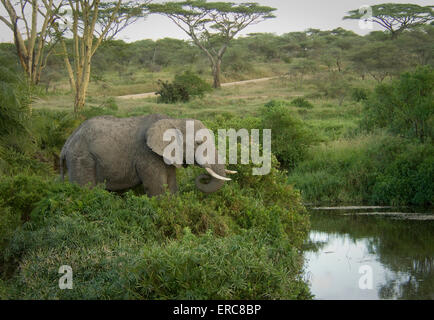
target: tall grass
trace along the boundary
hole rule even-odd
[[[429,144],[421,144],[416,141],[392,136],[380,133],[349,139],[343,139],[320,145],[311,149],[309,158],[300,164],[289,176],[289,181],[302,191],[303,196],[307,202],[334,204],[344,203],[349,204],[382,204],[405,205],[432,205],[434,197],[432,182],[434,178],[434,147]]]

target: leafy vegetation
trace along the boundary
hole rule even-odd
[[[434,133],[432,127],[434,119],[434,69],[431,67],[420,68],[411,73],[405,73],[401,75],[400,79],[388,84],[380,85],[376,87],[374,95],[365,103],[363,126],[369,129],[382,128],[388,128],[391,132],[411,138],[415,137],[423,142],[427,139],[432,140]]]
[[[183,102],[187,102],[193,97],[202,97],[206,92],[210,92],[212,90],[210,85],[194,73],[190,71],[187,71],[182,74],[176,75],[174,80],[171,84],[167,81],[163,81],[159,80],[160,88],[156,93],[159,97],[159,101],[163,103],[175,103],[179,101]]]
[[[181,175],[182,191],[177,195],[166,195],[151,199],[128,192],[122,196],[97,188],[90,190],[73,185],[54,182],[37,176],[18,175],[3,179],[0,188],[2,243],[3,247],[0,268],[4,271],[2,280],[8,287],[5,298],[145,298],[149,299],[172,298],[198,299],[269,298],[307,298],[311,295],[301,277],[302,260],[299,252],[309,225],[299,193],[286,184],[285,176],[275,168],[269,176],[250,177],[249,168],[244,168],[239,178],[230,186],[225,186],[221,193],[207,196],[197,192],[190,178],[194,169],[184,170]],[[59,290],[56,282],[58,266],[66,263],[73,266],[75,290]]]
[[[223,30],[206,19],[199,23],[214,30],[214,35],[204,32],[204,38],[187,41],[174,39],[146,40],[129,43],[118,40],[95,43],[91,75],[83,69],[82,84],[71,91],[69,72],[64,68],[64,57],[73,55],[76,43],[67,39],[50,47],[52,52],[41,75],[41,86],[32,86],[22,77],[14,45],[0,43],[0,298],[91,299],[303,299],[311,297],[307,284],[302,278],[302,245],[309,230],[309,219],[302,203],[341,204],[433,205],[434,155],[432,140],[434,25],[425,23],[396,26],[388,32],[375,32],[362,36],[341,28],[325,31],[315,29],[278,35],[258,33],[236,38],[215,36]],[[91,190],[57,181],[58,155],[67,137],[86,119],[101,115],[124,117],[161,113],[176,117],[201,119],[210,129],[272,129],[273,166],[269,176],[252,176],[252,164],[231,166],[238,174],[216,194],[204,195],[196,190],[193,179],[201,169],[192,167],[178,170],[179,194],[146,198],[139,189],[117,194],[105,191],[102,185]],[[234,8],[240,8],[242,17],[259,10],[264,19],[274,10],[267,7],[193,1],[197,6],[189,10],[209,10],[217,14],[234,14]],[[58,290],[58,267],[65,264],[72,265],[74,272],[74,290]],[[273,76],[271,80],[239,86],[224,86],[219,90],[210,91],[211,80],[217,88],[219,83]],[[119,99],[115,96],[157,91],[160,98]],[[384,17],[394,19],[397,6],[380,9],[391,11]],[[78,90],[81,97],[71,97],[71,92]],[[404,8],[407,13],[418,8],[410,6]],[[432,14],[425,9],[416,16]],[[72,112],[74,98],[77,112]]]
[[[335,141],[327,145],[318,146],[311,150],[310,157],[299,165],[289,176],[289,181],[302,190],[302,194],[306,200],[315,203],[343,204],[360,203],[390,205],[408,205],[429,206],[433,205],[434,193],[431,182],[434,177],[434,168],[433,163],[434,149],[432,145],[419,143],[402,138],[384,135],[363,136],[353,139]]]
[[[280,163],[287,168],[294,168],[296,164],[305,158],[309,147],[317,141],[313,133],[298,119],[286,108],[282,106],[263,108],[262,117],[262,128],[273,128],[272,141],[272,149]],[[304,105],[307,103],[303,100]]]

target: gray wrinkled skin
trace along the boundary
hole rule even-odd
[[[78,185],[92,187],[103,182],[108,190],[117,191],[129,189],[142,184],[146,193],[150,196],[158,195],[165,192],[165,184],[171,193],[175,193],[177,189],[176,174],[176,167],[165,163],[162,154],[163,148],[171,142],[163,142],[163,132],[169,128],[178,129],[183,133],[185,142],[185,119],[172,119],[159,113],[146,116],[127,118],[118,118],[110,116],[100,116],[89,119],[81,124],[68,139],[62,149],[60,157],[60,170],[62,180],[64,175],[64,164],[68,171],[69,181]],[[196,180],[196,186],[205,193],[215,192],[223,186],[224,181],[213,178],[206,175],[200,175]],[[219,175],[225,177],[225,165],[205,165]],[[195,131],[205,128],[201,121],[195,120]]]

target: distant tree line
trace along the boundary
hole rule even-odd
[[[418,65],[434,65],[434,25],[424,25],[417,28],[405,31],[397,39],[390,39],[386,33],[378,31],[365,36],[340,28],[329,31],[310,29],[304,32],[291,32],[279,36],[267,33],[256,33],[235,39],[231,43],[226,54],[223,58],[222,72],[232,71],[241,73],[254,68],[256,63],[283,62],[288,64],[288,73],[294,76],[323,71],[337,73],[354,72],[362,78],[369,76],[381,82],[387,77],[397,75]],[[93,60],[92,73],[96,78],[106,72],[116,72],[120,75],[141,67],[151,72],[159,71],[164,68],[184,66],[195,69],[199,73],[208,72],[208,60],[205,54],[190,41],[167,38],[157,40],[142,40],[130,43],[119,40],[110,40],[103,43],[95,54]],[[63,66],[63,56],[54,54],[48,59],[45,72],[40,81],[45,82],[60,76],[66,76]],[[13,44],[1,44],[0,49],[3,55],[16,64]],[[69,51],[73,50],[72,41],[65,41]]]

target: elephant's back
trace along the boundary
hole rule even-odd
[[[81,124],[70,137],[65,144],[68,148],[86,145],[90,149],[98,150],[103,153],[110,150],[116,149],[120,152],[126,152],[128,148],[133,148],[137,143],[142,143],[147,130],[154,122],[169,117],[159,114],[153,114],[144,116],[125,118],[119,118],[112,116],[99,116],[88,119]]]

